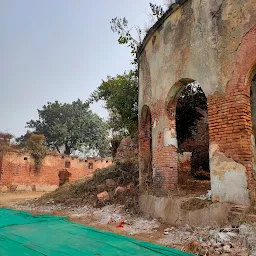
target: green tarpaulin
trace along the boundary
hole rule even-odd
[[[129,255],[135,256],[136,255],[150,256],[155,255],[192,255],[177,250],[141,241],[131,238],[108,232],[102,231],[86,226],[67,221],[64,217],[57,217],[49,215],[35,215],[22,211],[15,211],[10,209],[0,208],[0,256],[25,255],[33,256],[36,255],[46,255],[61,256],[66,255],[111,256],[120,255],[124,256]]]

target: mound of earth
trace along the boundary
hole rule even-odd
[[[124,205],[125,209],[134,214],[139,214],[139,209],[138,200],[139,172],[137,163],[133,162],[126,162],[122,163],[118,163],[105,169],[96,170],[91,177],[86,177],[71,183],[67,183],[56,190],[41,197],[34,202],[37,205],[41,205],[53,203],[58,204],[67,205],[71,207],[75,207],[82,206],[86,204],[92,205],[94,207],[101,207],[108,204],[119,204]],[[99,200],[99,194],[103,192],[104,195],[108,196]]]

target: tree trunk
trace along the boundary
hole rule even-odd
[[[61,154],[61,153],[58,146],[56,144],[55,147],[59,154]]]
[[[71,153],[71,147],[66,144],[68,143],[65,143],[65,149],[64,154],[66,155],[70,155]]]

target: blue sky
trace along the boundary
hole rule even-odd
[[[126,17],[131,25],[139,25],[143,30],[149,21],[149,0],[101,0],[97,1],[77,0],[0,0],[0,84],[1,88],[0,95],[0,131],[11,133],[18,136],[26,131],[25,126],[27,121],[37,118],[37,110],[50,101],[71,102],[79,98],[83,100],[87,99],[97,86],[109,75],[114,76],[129,69],[131,57],[128,47],[118,45],[117,36],[110,30],[110,20],[117,16]],[[92,110],[106,119],[108,112],[99,104],[92,105]],[[155,0],[154,3],[163,4],[164,0]]]

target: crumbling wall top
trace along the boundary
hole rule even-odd
[[[157,30],[165,21],[169,16],[184,4],[186,4],[184,3],[190,0],[176,0],[163,15],[149,30],[145,37],[144,37],[143,41],[139,47],[137,51],[137,58],[139,59],[147,43],[151,37]]]

